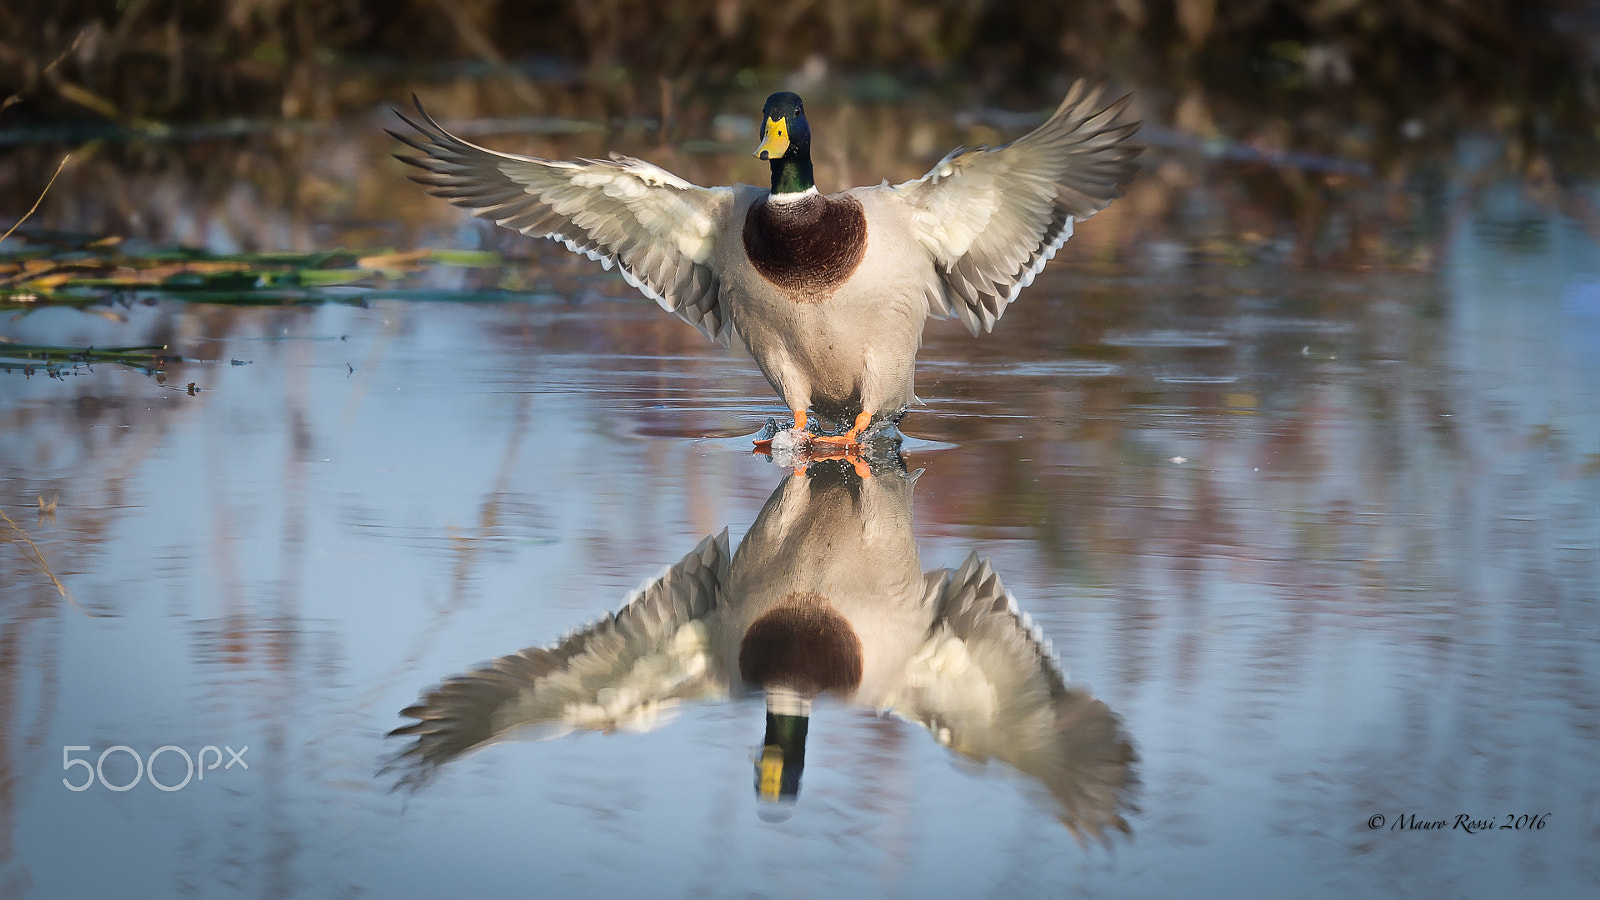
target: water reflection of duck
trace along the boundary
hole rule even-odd
[[[525,235],[549,237],[621,271],[630,284],[725,346],[737,335],[794,415],[796,437],[808,441],[807,410],[852,425],[845,434],[822,439],[848,445],[872,422],[897,419],[913,400],[914,358],[927,315],[959,316],[974,335],[989,329],[1073,232],[1073,225],[1109,205],[1132,176],[1136,149],[1125,142],[1138,125],[1115,123],[1128,99],[1100,108],[1098,92],[1079,82],[1047,121],[1030,133],[998,148],[957,148],[920,179],[819,195],[813,180],[809,125],[797,94],[774,93],[765,104],[758,157],[771,161],[771,190],[750,186],[700,188],[650,163],[613,154],[612,160],[551,161],[487,150],[445,131],[417,104],[418,120],[400,116],[416,133],[390,133],[425,155],[400,158],[424,171],[412,176],[433,194]]]
[[[1108,829],[1128,830],[1121,813],[1134,781],[1134,753],[1113,712],[1086,692],[1066,687],[1043,640],[1021,615],[988,562],[973,555],[959,569],[922,572],[910,517],[913,476],[895,475],[863,479],[842,462],[831,462],[786,479],[768,500],[736,554],[730,557],[727,532],[710,538],[634,595],[621,610],[550,648],[532,648],[496,660],[478,671],[450,679],[401,714],[419,720],[392,733],[417,738],[396,757],[403,783],[420,787],[441,764],[490,743],[520,735],[549,736],[574,730],[649,729],[672,704],[759,689],[767,700],[766,730],[755,779],[764,814],[782,813],[798,794],[812,700],[823,694],[921,723],[948,747],[974,760],[1000,759],[1046,786],[1057,802],[1059,818],[1076,834],[1101,835]]]

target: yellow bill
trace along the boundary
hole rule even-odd
[[[780,797],[783,767],[783,751],[777,745],[766,745],[763,749],[760,761],[760,771],[758,793],[763,799],[774,800]]]
[[[762,142],[754,153],[758,158],[768,160],[782,158],[788,151],[790,144],[787,128],[786,119],[768,119],[764,125]]]

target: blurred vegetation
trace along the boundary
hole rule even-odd
[[[1449,99],[1465,110],[1499,99],[1537,111],[1522,128],[1586,125],[1600,107],[1595,39],[1600,13],[1588,0],[1119,0],[1101,3],[1034,3],[1005,0],[786,0],[666,0],[588,0],[581,2],[466,0],[9,0],[0,11],[0,126],[106,118],[127,125],[265,115],[325,119],[395,95],[420,79],[473,73],[506,79],[525,106],[549,104],[551,91],[576,88],[627,115],[667,105],[667,87],[692,92],[757,77],[879,74],[879,84],[970,86],[993,101],[1057,90],[1063,77],[1084,74],[1152,86],[1245,94],[1275,111],[1291,113],[1312,94],[1378,108],[1419,110]]]
[[[1136,91],[1131,116],[1143,120],[1144,174],[1070,249],[1090,256],[1433,267],[1476,190],[1508,174],[1600,235],[1600,215],[1561,188],[1598,170],[1600,4],[1578,0],[1131,0],[1077,4],[971,0],[676,1],[424,0],[385,5],[365,0],[11,0],[0,9],[0,226],[18,224],[59,171],[62,180],[25,227],[197,247],[216,253],[334,247],[474,246],[522,257],[517,278],[466,279],[484,290],[544,290],[589,264],[488,226],[463,230],[461,213],[407,186],[380,126],[412,91],[465,135],[507,150],[554,158],[597,157],[614,150],[646,157],[699,184],[761,183],[765,169],[748,153],[761,96],[782,86],[806,92],[818,140],[817,176],[826,189],[916,177],[955,144],[998,143],[1021,134],[1076,76],[1100,78]],[[49,268],[3,246],[12,268],[0,269],[0,294],[9,303],[54,303],[136,287],[87,284],[97,273]],[[218,271],[184,289],[217,297],[237,289],[259,301],[327,292],[302,280],[348,275],[301,266],[298,274]]]

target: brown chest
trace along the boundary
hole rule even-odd
[[[748,683],[764,687],[787,687],[809,697],[829,690],[848,697],[861,684],[863,670],[862,645],[850,625],[823,597],[813,592],[798,592],[788,596],[777,606],[754,621],[741,641],[738,660],[741,677]]]
[[[757,202],[748,210],[743,229],[743,245],[751,264],[766,281],[782,289],[796,302],[819,302],[852,276],[862,261],[867,240],[867,226],[861,203],[848,196],[828,197],[814,196],[790,203]]]

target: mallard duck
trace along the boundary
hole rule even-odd
[[[797,798],[812,704],[821,695],[920,723],[942,744],[973,760],[999,759],[1045,785],[1057,801],[1057,814],[1075,835],[1101,836],[1109,828],[1128,830],[1120,811],[1134,782],[1132,749],[1112,710],[1083,690],[1066,687],[1044,640],[1021,613],[989,563],[974,554],[956,569],[922,570],[910,518],[913,477],[902,474],[864,479],[841,459],[814,465],[779,484],[733,556],[726,531],[705,539],[677,564],[641,588],[618,612],[550,647],[535,647],[495,660],[479,671],[451,678],[401,714],[418,720],[391,733],[416,738],[395,757],[403,785],[421,786],[444,764],[463,754],[513,737],[550,737],[576,730],[650,729],[660,723],[677,703],[763,693],[767,724],[754,775],[762,811],[784,810]]]
[[[874,422],[898,421],[914,398],[914,362],[927,316],[959,317],[974,336],[990,329],[1081,222],[1121,196],[1139,149],[1126,143],[1139,123],[1117,124],[1128,96],[1101,108],[1098,92],[1079,81],[1043,125],[1002,147],[956,148],[919,179],[822,195],[814,184],[810,132],[801,97],[788,91],[770,95],[763,110],[758,158],[770,161],[771,186],[698,187],[649,162],[614,154],[610,160],[552,161],[494,151],[463,140],[442,128],[416,100],[417,119],[397,113],[415,133],[389,133],[424,155],[398,157],[423,171],[410,176],[430,192],[512,231],[550,238],[619,270],[628,283],[724,346],[738,338],[793,414],[795,435],[807,441],[808,411],[848,425],[848,432],[819,439],[849,445]]]

